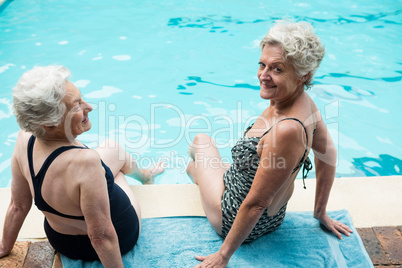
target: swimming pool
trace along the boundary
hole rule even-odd
[[[258,116],[268,103],[260,98],[256,72],[260,53],[257,45],[275,19],[290,17],[312,23],[326,47],[327,54],[315,78],[315,85],[309,93],[321,111],[338,149],[337,176],[402,175],[401,111],[402,50],[402,1],[317,1],[189,1],[127,1],[117,0],[110,3],[98,1],[68,1],[21,0],[5,2],[0,8],[0,187],[10,187],[10,160],[19,128],[12,113],[11,105],[12,101],[11,91],[22,74],[36,65],[61,64],[69,68],[73,74],[72,81],[80,88],[84,98],[95,107],[90,117],[94,127],[79,140],[94,148],[106,137],[116,139],[139,160],[139,165],[145,167],[159,159],[166,161],[168,165],[166,172],[155,181],[160,184],[191,183],[184,170],[189,160],[187,153],[188,144],[197,132],[210,133],[216,140],[223,157],[230,163],[230,149],[248,125]],[[314,171],[308,177],[315,177]]]

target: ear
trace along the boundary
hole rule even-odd
[[[51,131],[55,129],[57,127],[53,126],[42,126],[45,130],[46,131]]]
[[[310,72],[307,73],[307,74],[303,76],[300,80],[300,84],[304,84],[309,77],[310,76]]]

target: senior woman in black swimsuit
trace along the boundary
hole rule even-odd
[[[151,169],[139,169],[134,159],[116,142],[108,140],[101,144],[97,150],[90,149],[75,138],[91,128],[91,122],[88,115],[92,108],[82,97],[80,90],[67,80],[71,73],[63,66],[48,66],[46,67],[36,67],[23,75],[13,91],[13,106],[17,120],[22,130],[19,132],[11,162],[12,175],[11,192],[11,202],[5,218],[3,237],[0,243],[0,258],[10,253],[17,238],[18,233],[31,206],[33,197],[36,205],[45,215],[44,225],[46,234],[50,243],[55,249],[69,258],[87,260],[100,260],[105,267],[123,267],[121,255],[126,253],[134,247],[140,232],[140,208],[123,174],[132,175],[143,183],[153,183],[154,177],[164,171],[163,163],[159,163]]]
[[[312,85],[313,77],[325,53],[325,49],[309,24],[301,22],[277,21],[261,42],[262,53],[257,74],[260,84],[260,95],[262,99],[270,100],[270,104],[248,129],[232,149],[233,165],[223,163],[213,140],[205,134],[198,134],[190,146],[189,152],[194,161],[190,162],[187,169],[189,175],[199,187],[204,210],[209,221],[217,233],[226,239],[217,252],[208,256],[196,256],[202,263],[196,267],[226,267],[231,256],[243,242],[249,242],[278,228],[283,221],[288,201],[291,197],[294,189],[294,181],[301,167],[312,169],[308,154],[311,147],[314,152],[317,185],[314,212],[314,216],[340,239],[342,234],[349,236],[350,228],[342,223],[332,219],[327,215],[326,208],[335,173],[336,157],[336,150],[326,127],[316,106],[305,90]]]

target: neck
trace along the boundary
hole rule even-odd
[[[79,144],[75,137],[68,138],[66,135],[58,135],[55,133],[49,133],[47,132],[43,137],[39,138],[40,141],[48,145],[56,144],[71,145],[79,145]]]
[[[282,111],[285,110],[293,105],[293,104],[304,92],[304,86],[302,86],[290,97],[288,99],[282,100],[270,100],[270,107],[277,109],[278,111]]]

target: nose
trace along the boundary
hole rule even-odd
[[[268,67],[263,68],[265,69],[260,70],[260,74],[259,76],[260,80],[270,80],[271,78],[268,68]]]
[[[84,110],[88,111],[86,112],[91,112],[93,109],[92,104],[91,106],[88,102],[84,101]]]

